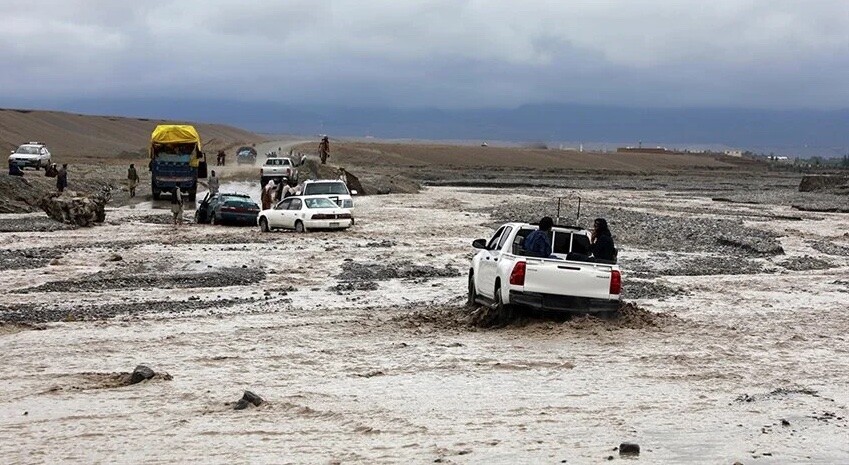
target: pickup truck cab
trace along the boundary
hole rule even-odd
[[[20,145],[17,149],[12,151],[8,161],[17,165],[21,168],[28,167],[33,167],[37,169],[46,168],[51,164],[51,155],[45,144],[38,142],[30,142],[25,144]]]
[[[268,181],[274,179],[279,185],[282,180],[290,186],[297,186],[299,173],[293,162],[290,158],[268,158],[263,165],[260,172],[261,176],[261,186],[265,186]]]
[[[352,195],[358,195],[356,190],[350,191],[345,182],[339,180],[326,179],[322,180],[309,180],[305,182],[302,191],[302,195],[325,195],[339,205],[339,207],[351,209],[354,205]]]
[[[611,312],[619,309],[622,283],[620,269],[615,263],[589,257],[590,235],[586,229],[569,226],[556,226],[552,228],[552,256],[545,258],[530,256],[522,247],[524,238],[539,227],[526,223],[507,223],[500,227],[489,240],[479,239],[472,243],[479,251],[473,259],[468,282],[468,303],[472,305],[480,303],[492,306],[500,313],[509,314],[512,306],[523,306],[545,311],[572,313],[588,313]]]

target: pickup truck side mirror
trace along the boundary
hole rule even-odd
[[[15,150],[10,150],[10,153],[13,154],[15,153]]]
[[[356,190],[352,190],[351,193],[351,195],[358,195],[358,191]]]
[[[486,240],[484,239],[478,239],[473,241],[472,246],[477,249],[486,249]]]

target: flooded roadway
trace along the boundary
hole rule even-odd
[[[4,251],[36,247],[63,248],[55,264],[0,273],[5,284],[4,305],[55,307],[73,317],[94,306],[140,305],[107,320],[51,322],[38,331],[7,325],[0,336],[0,360],[7,369],[0,376],[0,451],[6,463],[174,463],[204,460],[217,463],[607,463],[618,443],[631,440],[643,446],[639,461],[647,463],[843,463],[849,459],[846,441],[849,389],[847,293],[849,289],[849,257],[831,256],[828,269],[797,271],[778,268],[777,261],[813,253],[808,242],[817,238],[845,243],[835,232],[848,230],[846,215],[819,214],[816,221],[791,224],[799,233],[781,238],[787,256],[762,260],[772,271],[745,275],[664,276],[664,284],[686,290],[686,295],[639,301],[649,312],[639,319],[550,321],[525,319],[500,330],[481,330],[461,324],[471,240],[491,234],[489,212],[505,198],[482,191],[436,187],[421,194],[357,198],[357,227],[340,233],[259,233],[256,229],[213,226],[174,227],[150,221],[147,205],[109,211],[109,224],[94,229],[26,234],[2,233]],[[395,266],[410,262],[434,270],[457,269],[455,275],[376,279],[370,286],[342,288],[342,266],[349,262]],[[236,286],[199,279],[197,285],[153,286],[132,279],[153,274],[171,276],[224,270],[235,278],[240,270],[260,270],[265,274]],[[116,388],[102,384],[103,374],[130,370],[139,363],[170,373],[174,379]],[[652,192],[596,191],[586,197],[661,212],[663,203]],[[245,388],[265,397],[267,404],[244,412],[231,410]],[[103,290],[103,275],[129,278],[119,287]],[[669,256],[632,248],[624,253],[641,254],[651,260],[670,260]],[[711,200],[697,197],[685,201],[694,208],[709,208]],[[764,227],[787,231],[791,225],[774,222]]]

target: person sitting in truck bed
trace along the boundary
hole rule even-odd
[[[553,226],[553,218],[545,216],[541,219],[538,226],[538,229],[530,233],[523,241],[522,247],[527,255],[536,257],[547,258],[551,256],[552,250],[552,245],[550,236],[550,232]]]
[[[612,236],[606,219],[602,218],[597,218],[594,222],[590,251],[594,258],[615,263],[617,255]]]

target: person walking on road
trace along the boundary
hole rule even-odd
[[[128,185],[130,198],[135,197],[136,189],[139,183],[140,179],[134,164],[130,164],[128,170]]]
[[[181,191],[179,187],[175,187],[172,196],[172,207],[173,221],[175,226],[181,225],[183,222],[183,197]]]
[[[220,179],[215,175],[215,171],[212,170],[209,177],[208,182],[208,186],[210,197],[217,195],[219,191],[220,183]]]
[[[67,187],[67,164],[63,164],[61,168],[58,170],[56,184],[58,192],[62,193]]]
[[[319,152],[320,156],[321,164],[326,164],[327,159],[329,156],[330,149],[328,136],[324,136],[321,141],[319,145]]]

